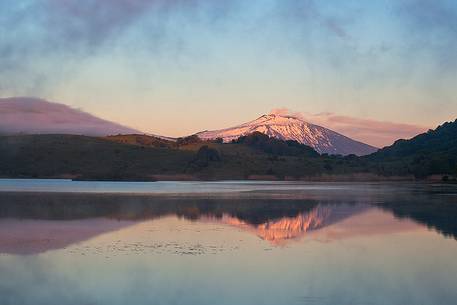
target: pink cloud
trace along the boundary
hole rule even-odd
[[[336,113],[327,112],[315,114],[292,112],[286,108],[280,108],[278,109],[273,109],[271,113],[275,114],[292,116],[301,119],[310,123],[328,128],[354,139],[377,147],[382,147],[390,145],[395,141],[399,139],[408,139],[428,130],[431,127],[418,125],[392,122],[388,121],[383,121],[367,118],[360,118],[335,114]]]
[[[299,112],[295,112],[287,108],[283,107],[281,108],[276,108],[271,110],[270,113],[271,114],[294,117],[300,119],[305,120],[303,113]]]
[[[35,98],[19,97],[15,98],[0,98],[0,134],[50,134],[54,133],[63,134],[78,134],[96,136],[101,136],[122,133],[140,133],[139,131],[113,122],[107,121],[82,111],[62,104],[54,103]]]

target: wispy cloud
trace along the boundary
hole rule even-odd
[[[199,23],[201,19],[216,20],[229,10],[229,4],[203,0],[112,0],[108,1],[90,0],[30,0],[21,2],[15,1],[0,1],[0,91],[8,91],[9,95],[46,95],[62,82],[63,78],[67,79],[76,75],[86,61],[96,58],[108,58],[114,54],[120,54],[125,58],[130,58],[134,52],[142,48],[153,54],[162,44],[171,54],[174,45],[171,41],[180,39],[176,33],[175,24],[187,18],[188,23]],[[207,26],[211,28],[211,21]]]
[[[336,114],[329,112],[315,114],[296,112],[291,111],[285,107],[271,110],[273,114],[292,116],[306,121],[310,123],[322,126],[330,129],[352,138],[377,147],[382,147],[390,145],[395,141],[399,139],[408,139],[428,130],[430,127],[418,125],[383,121],[367,118],[361,118]]]
[[[255,113],[266,105],[272,106],[277,100],[290,101],[292,107],[302,100],[313,101],[302,107],[316,112],[327,109],[337,112],[341,103],[347,104],[346,113],[370,110],[373,116],[395,121],[401,120],[395,107],[397,101],[410,110],[403,115],[406,121],[427,123],[444,121],[456,111],[455,80],[457,76],[457,2],[453,0],[318,1],[314,0],[233,0],[229,1],[195,0],[4,0],[0,2],[0,96],[37,96],[67,101],[98,113],[127,108],[127,103],[136,102],[127,115],[131,125],[142,124],[144,129],[157,129],[156,123],[167,133],[175,128],[176,123],[164,119],[160,124],[148,118],[147,113],[172,113],[176,107],[190,109],[190,116],[204,122],[203,116],[216,117],[221,110],[240,108]],[[231,119],[235,120],[238,113],[233,112]],[[186,128],[196,128],[190,122]]]

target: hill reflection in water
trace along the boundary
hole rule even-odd
[[[290,241],[321,232],[326,233],[326,238],[351,234],[363,234],[409,229],[426,225],[446,236],[457,238],[457,224],[453,218],[457,213],[456,196],[445,192],[441,193],[408,191],[395,193],[379,191],[357,192],[309,192],[303,193],[258,193],[209,196],[159,196],[123,194],[43,193],[0,193],[0,252],[5,253],[28,254],[63,248],[105,233],[111,232],[134,225],[139,222],[167,217],[175,217],[201,223],[210,222],[231,226],[253,234],[275,246],[284,245]],[[353,219],[345,232],[336,232],[325,228]],[[399,219],[410,220],[407,224]],[[385,215],[395,215],[390,218]],[[364,224],[360,227],[361,219]]]

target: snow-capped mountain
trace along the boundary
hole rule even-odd
[[[352,139],[326,128],[306,122],[297,117],[272,114],[268,115],[264,115],[253,121],[230,128],[212,131],[204,131],[196,134],[202,139],[206,140],[220,138],[227,142],[252,133],[256,131],[283,140],[295,140],[303,144],[310,146],[320,153],[336,154],[347,155],[351,154],[360,155],[366,155],[379,150],[374,147]]]

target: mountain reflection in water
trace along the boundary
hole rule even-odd
[[[376,232],[399,228],[412,227],[412,223],[421,224],[434,229],[446,236],[457,237],[457,223],[454,218],[457,213],[456,196],[432,196],[428,193],[401,193],[394,195],[383,192],[373,192],[352,194],[335,192],[331,193],[297,193],[293,196],[280,196],[276,198],[270,194],[219,196],[214,197],[196,196],[154,196],[126,194],[27,193],[0,193],[0,252],[5,253],[28,254],[63,248],[99,235],[134,225],[138,222],[172,216],[193,221],[219,223],[237,228],[253,234],[275,246],[281,245],[355,217],[370,214],[373,219],[381,217],[387,213],[396,217],[409,220],[409,226],[400,221],[389,221],[385,218],[376,224]],[[351,228],[351,234],[374,231],[367,222],[362,228]]]
[[[296,216],[292,217],[283,217],[276,219],[270,219],[263,223],[259,224],[253,224],[232,216],[225,214],[221,217],[212,217],[208,218],[216,222],[226,224],[246,230],[255,234],[262,239],[270,242],[274,245],[280,245],[290,240],[299,238],[308,232],[321,229],[347,218],[360,213],[371,208],[365,205],[322,205],[318,204],[315,208],[305,213],[300,213]]]

